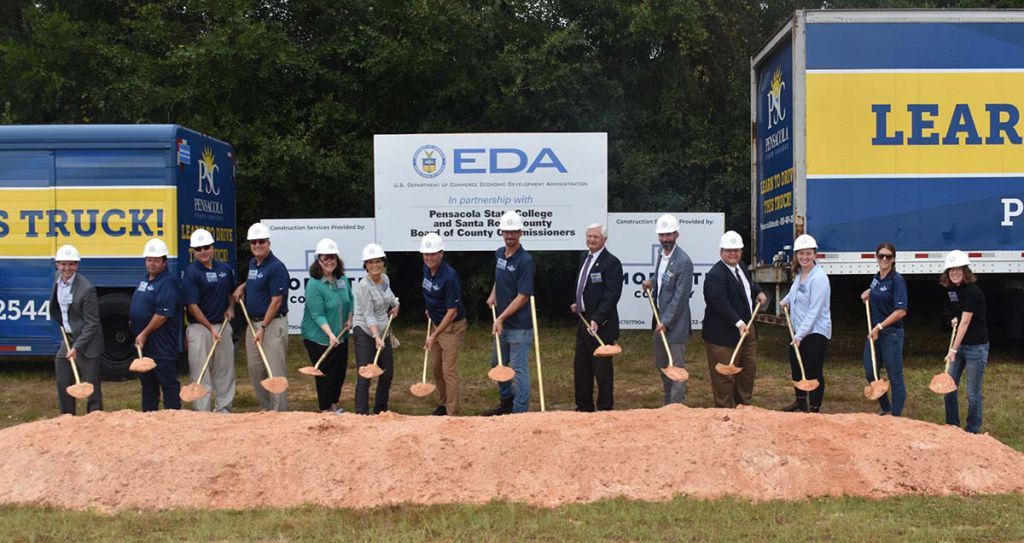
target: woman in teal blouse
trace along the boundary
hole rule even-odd
[[[323,412],[333,412],[339,414],[343,411],[339,405],[341,391],[347,370],[347,353],[349,329],[351,328],[354,299],[348,278],[344,273],[344,267],[337,244],[333,240],[325,238],[316,245],[316,258],[309,270],[310,277],[305,290],[305,308],[301,326],[304,345],[313,365],[329,346],[333,348],[319,367],[325,376],[315,378],[319,409]]]

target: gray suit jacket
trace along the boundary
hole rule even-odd
[[[690,300],[693,284],[693,264],[691,258],[677,245],[673,252],[661,281],[663,285],[659,294],[657,277],[655,281],[653,295],[662,322],[666,328],[666,338],[671,343],[683,343],[689,339],[691,331],[691,323]],[[655,275],[660,267],[663,252],[659,249],[654,271]]]
[[[105,351],[96,291],[90,281],[80,273],[77,273],[71,286],[72,302],[68,309],[68,318],[72,333],[70,340],[73,347],[83,356],[89,358],[97,358]],[[57,286],[56,280],[51,292],[50,307],[51,318],[59,327],[63,327],[63,318],[57,298]],[[66,355],[67,350],[62,338],[57,356],[62,357]]]

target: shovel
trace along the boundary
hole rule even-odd
[[[512,380],[515,375],[515,370],[510,367],[503,365],[502,358],[502,353],[498,334],[494,334],[495,348],[496,349],[498,365],[491,369],[488,373],[489,378],[497,382],[506,382]],[[491,305],[492,319],[496,322],[496,314],[495,307]]]
[[[675,367],[674,363],[664,330],[661,330],[660,334],[668,359],[667,367],[661,369],[665,376],[674,381],[683,382],[688,380],[689,375],[685,368]],[[653,312],[657,325],[661,326],[660,316],[654,303],[652,293],[650,289],[646,289],[647,297]]]
[[[427,376],[427,370],[429,351],[425,349],[424,357],[422,382],[411,385],[410,389],[410,393],[417,397],[425,397],[433,393],[436,388],[434,384],[426,382]],[[428,316],[427,337],[429,337],[432,323]]]
[[[76,383],[65,388],[66,392],[71,396],[77,399],[83,399],[91,396],[94,390],[94,386],[90,383],[86,382],[81,382],[74,357],[69,357],[68,360],[73,372]],[[71,347],[69,343],[67,335],[61,324],[60,329],[67,351],[71,352]]]
[[[320,364],[325,360],[329,353],[333,350],[334,346],[333,344],[329,344],[326,350],[321,354],[314,366],[307,366],[299,368],[298,371],[303,374],[315,377],[323,377],[324,373],[319,368]]]
[[[611,357],[621,353],[622,351],[621,347],[615,344],[609,345],[605,344],[601,339],[598,334],[591,329],[589,324],[580,313],[578,314],[584,325],[584,327],[593,338],[598,341],[599,345],[593,353],[594,356],[601,357]]]
[[[936,375],[932,378],[929,387],[930,390],[938,394],[946,394],[957,390],[957,385],[949,373],[950,366],[951,362],[946,362],[945,367],[943,372]],[[951,350],[957,333],[958,324],[955,324],[952,329],[949,346]]]
[[[150,357],[144,357],[142,353],[142,349],[136,344],[138,356],[137,358],[133,360],[129,367],[129,370],[138,373],[145,373],[151,371],[156,367],[156,363],[154,359]]]
[[[885,395],[889,388],[889,382],[879,379],[878,372],[876,354],[874,340],[871,336],[870,302],[868,298],[865,302],[865,309],[866,313],[872,365],[874,380],[864,388],[864,393],[865,397],[871,400],[876,400]]]
[[[269,392],[276,394],[280,394],[287,390],[288,386],[288,382],[286,378],[282,376],[275,377],[270,367],[261,344],[262,343],[254,341],[266,370],[269,377],[260,382],[261,386]],[[239,298],[239,303],[242,308],[246,322],[255,339],[256,333],[248,313],[243,299]]]
[[[801,374],[801,380],[794,383],[794,385],[797,389],[809,392],[817,388],[821,385],[818,380],[807,380],[804,368],[802,361],[802,357],[799,349],[794,345],[794,349]],[[795,340],[795,338],[789,311],[788,306],[783,306],[786,316],[788,329],[790,333],[791,339]]]
[[[378,347],[375,354],[372,364],[361,366],[358,370],[359,376],[368,379],[372,379],[378,377],[384,373],[384,370],[378,364],[378,360],[383,348]],[[388,321],[382,336],[383,340],[386,341],[393,318],[389,316]]]
[[[209,393],[209,388],[200,383],[208,368],[210,362],[228,321],[224,319],[218,333],[218,338],[214,340],[200,373],[195,383],[183,386],[180,391],[179,396],[181,400],[188,403],[193,402],[205,396]]]
[[[743,367],[736,367],[734,364],[736,358],[746,337],[750,332],[752,325],[761,305],[761,302],[757,302],[750,319],[747,324],[746,331],[741,335],[737,344],[733,352],[728,365],[724,365],[720,363],[716,364],[715,368],[717,372],[723,375],[734,375],[743,371]]]
[[[537,319],[536,315],[535,298],[531,295],[530,300],[532,321],[534,336],[534,342],[537,365],[538,383],[540,402],[541,411],[545,412],[545,400],[541,364],[541,358],[539,344],[539,339]]]

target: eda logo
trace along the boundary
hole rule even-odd
[[[433,145],[423,145],[414,152],[413,161],[413,168],[417,174],[425,178],[433,178],[438,176],[445,170],[446,162],[446,158],[441,149]]]

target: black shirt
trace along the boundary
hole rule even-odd
[[[965,284],[958,286],[950,286],[947,290],[944,306],[944,312],[948,319],[956,318],[960,319],[962,312],[972,312],[972,317],[961,344],[970,345],[979,345],[989,343],[986,319],[986,305],[985,298],[980,288],[975,283]]]

